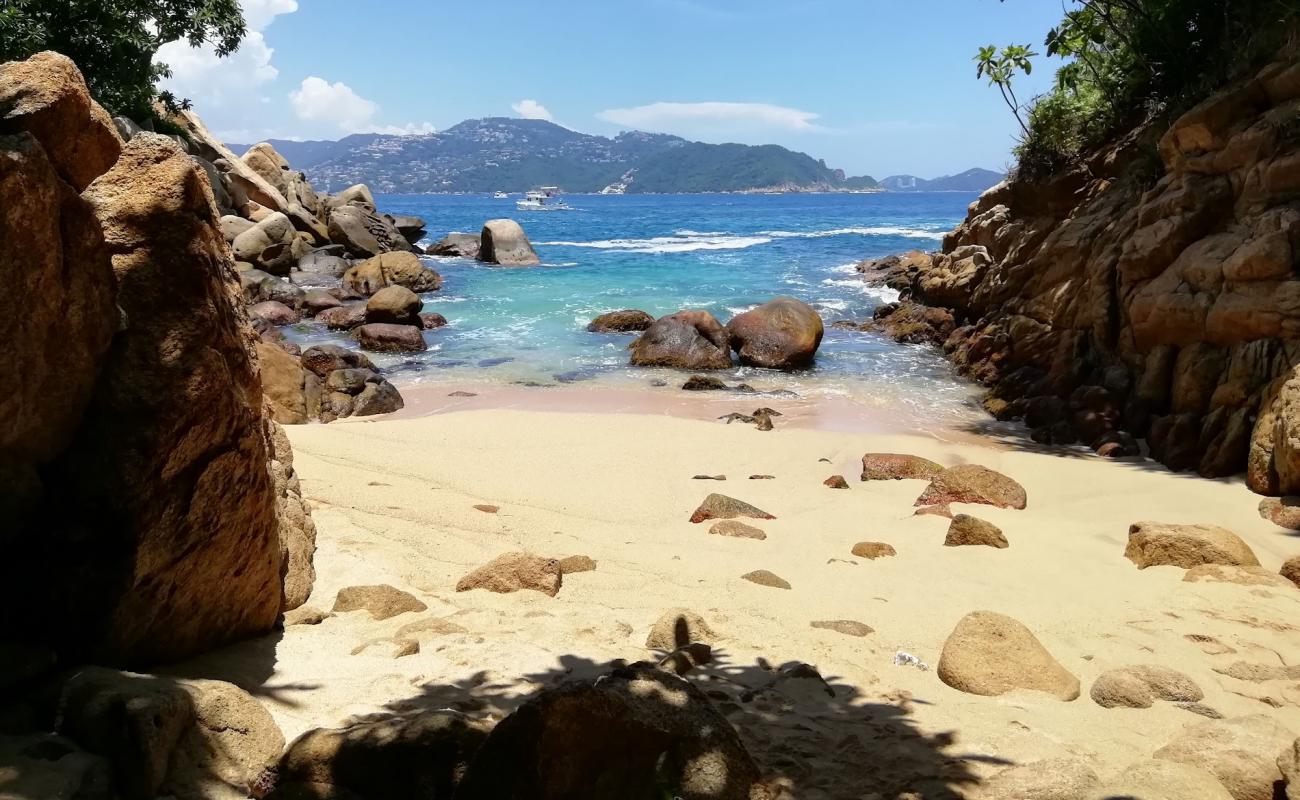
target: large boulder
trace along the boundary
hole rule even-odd
[[[377,209],[375,200],[369,188],[364,184],[355,184],[325,199],[324,204],[327,209],[331,210],[345,206],[355,206],[374,213]]]
[[[284,429],[275,422],[269,422],[271,458],[269,466],[273,478],[278,509],[282,568],[282,612],[289,612],[305,604],[315,584],[314,556],[316,548],[316,529],[308,506],[302,495],[301,486],[293,466],[293,450]]]
[[[598,333],[620,333],[639,332],[647,329],[655,322],[654,317],[644,311],[633,309],[626,309],[602,314],[593,319],[587,326],[587,331]]]
[[[1276,800],[1275,788],[1283,778],[1276,756],[1295,741],[1297,735],[1269,715],[1259,714],[1227,720],[1212,720],[1190,727],[1168,744],[1154,753],[1154,758],[1183,763],[1204,769],[1216,776],[1235,800]]]
[[[54,169],[76,192],[80,192],[112,166],[119,156],[123,143],[109,115],[92,99],[82,76],[71,59],[61,54],[47,51],[35,54],[26,60],[0,64],[0,135],[28,133],[40,143]],[[30,214],[35,212],[12,202],[13,195],[6,195],[6,205]],[[14,252],[6,241],[6,253]]]
[[[823,320],[811,306],[795,298],[782,296],[734,317],[726,326],[731,348],[735,351],[741,365],[787,370],[806,369],[812,365],[824,333]]]
[[[228,800],[246,797],[267,785],[284,745],[283,736],[266,709],[243,690],[226,682],[135,674],[88,666],[69,675],[58,685],[55,730],[91,752],[106,758],[113,766],[116,788],[123,798],[166,796]]]
[[[199,117],[192,110],[181,110],[169,120],[182,128],[192,145],[198,149],[201,156],[214,164],[222,174],[223,182],[229,192],[236,211],[242,216],[252,218],[254,206],[274,212],[285,212],[288,204],[282,193],[250,168],[209,131]]]
[[[977,787],[975,796],[981,800],[1081,800],[1092,792],[1101,781],[1084,760],[1077,758],[1061,758],[1026,763],[1004,769]]]
[[[1017,690],[1033,690],[1047,693],[1064,701],[1072,701],[1080,695],[1080,681],[1062,666],[1042,645],[1029,629],[1011,617],[988,611],[975,611],[964,617],[945,641],[937,669],[938,676],[944,683],[960,691],[978,695],[994,696]]]
[[[379,290],[367,301],[365,318],[367,323],[388,323],[423,327],[419,314],[423,306],[419,296],[404,286],[390,285]]]
[[[175,659],[272,628],[281,606],[281,554],[266,430],[253,336],[205,175],[171,138],[141,133],[128,142],[114,167],[84,192],[100,220],[118,284],[117,300],[126,320],[103,363],[101,378],[73,444],[50,474],[50,484],[59,487],[59,503],[43,526],[41,548],[25,565],[43,587],[29,596],[28,608],[69,615],[62,622],[46,624],[102,660],[139,663]]]
[[[287,275],[305,253],[298,252],[301,248],[293,224],[284,213],[273,213],[235,237],[231,245],[235,259],[253,264],[257,268],[269,274],[283,276]]]
[[[289,745],[279,763],[276,790],[269,800],[296,800],[300,798],[361,798],[371,800],[386,798],[450,798],[470,760],[488,736],[490,725],[445,708],[404,715],[382,714],[370,716],[338,728],[308,730]]]
[[[251,146],[244,154],[240,160],[279,192],[287,197],[288,187],[288,175],[291,170],[289,163],[275,149],[272,145],[266,142],[262,142]]]
[[[353,335],[362,349],[377,352],[421,352],[428,349],[422,334],[422,328],[414,326],[385,323],[368,323],[353,329]]]
[[[1192,679],[1181,672],[1159,665],[1135,665],[1109,670],[1099,676],[1091,688],[1090,697],[1099,705],[1106,708],[1124,707],[1131,708],[1150,708],[1156,700],[1171,702],[1198,702],[1204,698],[1204,693]]]
[[[1259,566],[1259,562],[1250,547],[1236,534],[1224,528],[1210,525],[1183,525],[1148,522],[1139,522],[1130,526],[1128,541],[1124,555],[1141,569],[1153,566],[1174,566],[1187,569],[1206,564],[1216,564],[1232,566]]]
[[[360,258],[367,258],[391,251],[411,251],[412,247],[392,223],[375,212],[359,206],[347,204],[337,207],[330,211],[328,223],[328,234],[330,241],[344,246],[350,255]]]
[[[732,367],[728,334],[721,324],[707,311],[681,311],[658,319],[646,329],[644,333],[630,345],[632,365],[670,367],[695,371],[725,369]]]
[[[402,286],[416,293],[435,291],[442,286],[442,278],[437,272],[425,266],[415,254],[406,252],[393,252],[370,258],[351,267],[342,276],[342,287],[356,296],[367,297],[388,286]]]
[[[299,358],[289,353],[277,344],[258,341],[256,346],[260,367],[263,391],[275,422],[288,425],[305,424],[318,415],[321,395],[321,379],[303,367]]]
[[[915,502],[915,506],[928,506],[955,503],[986,504],[1002,508],[1023,509],[1027,506],[1027,496],[1024,489],[1018,482],[996,471],[974,464],[962,464],[945,469],[933,477],[925,492]]]
[[[5,289],[0,296],[0,338],[5,344],[5,363],[13,378],[0,397],[0,470],[27,468],[50,459],[68,445],[91,394],[119,318],[114,302],[115,286],[110,257],[92,207],[61,178],[36,140],[29,133],[0,137],[0,195],[7,199],[0,207],[0,238],[4,251],[0,271]],[[23,482],[12,475],[0,479],[0,514],[8,515],[6,496]],[[3,526],[0,545],[6,547],[11,528]],[[14,86],[5,83],[0,91],[15,92]]]
[[[737,733],[700,690],[686,680],[644,663],[613,671],[595,681],[576,681],[542,691],[497,725],[472,760],[455,796],[460,800],[519,798],[546,800],[581,797],[599,797],[653,800],[666,795],[687,800],[764,800],[768,795],[755,762],[747,753]]]
[[[562,571],[557,560],[522,552],[514,552],[504,554],[465,575],[456,585],[456,591],[461,592],[482,589],[496,593],[510,593],[527,589],[537,591],[552,597],[559,593],[562,583]]]
[[[528,266],[540,264],[540,260],[520,225],[512,219],[496,219],[485,222],[480,235],[481,244],[477,258],[482,262],[504,266]]]
[[[448,235],[426,248],[426,253],[433,256],[454,257],[477,259],[481,248],[481,239],[480,234],[464,233],[449,233]]]

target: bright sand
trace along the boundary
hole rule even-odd
[[[942,798],[1007,764],[1079,756],[1105,779],[1205,718],[1164,702],[1145,710],[1101,708],[1087,696],[1093,680],[1106,669],[1151,662],[1190,674],[1205,692],[1204,703],[1226,717],[1266,713],[1300,733],[1300,681],[1243,682],[1215,672],[1235,662],[1300,664],[1300,590],[1182,581],[1184,570],[1168,567],[1139,570],[1123,556],[1129,524],[1143,520],[1224,525],[1243,536],[1269,571],[1300,551],[1300,539],[1259,518],[1256,498],[1238,481],[1212,481],[1171,473],[1151,462],[1117,463],[1078,453],[1054,454],[928,436],[818,430],[777,419],[777,430],[647,413],[587,413],[485,408],[409,418],[291,427],[297,469],[318,529],[317,580],[310,604],[329,611],[340,587],[384,582],[417,595],[430,609],[377,622],[355,611],[214,654],[188,668],[240,683],[262,696],[288,738],[371,711],[443,707],[499,717],[540,686],[654,656],[644,645],[649,627],[668,609],[684,606],[701,614],[719,635],[713,664],[690,675],[719,702],[760,764],[792,785],[796,798],[891,797],[909,789]],[[993,698],[964,694],[942,684],[934,672],[944,641],[962,615],[981,608],[1018,618],[1082,684],[1083,696],[1070,703],[1027,691]],[[955,505],[1003,528],[1010,548],[943,547],[948,519],[912,515],[923,481],[858,482],[865,452],[911,453],[949,464],[975,461],[1021,481],[1030,498],[1026,511]],[[599,562],[596,571],[566,575],[559,596],[454,591],[458,578],[502,553],[519,550],[557,557],[583,553]],[[766,541],[716,536],[687,518],[710,491],[732,495],[776,515],[775,521],[746,520],[767,532]],[[834,698],[803,690],[741,703],[741,695],[773,677],[765,671],[790,662],[813,663],[836,690]],[[394,659],[380,648],[351,656],[357,646],[424,617],[450,618],[464,633],[422,634],[420,653]],[[865,639],[810,627],[812,620],[859,620],[875,629]],[[870,561],[849,554],[858,541],[887,542],[898,556]],[[770,404],[739,398],[710,402],[687,417]],[[791,591],[754,585],[739,576],[767,569],[793,584]],[[899,649],[929,663],[929,671],[892,664]],[[847,477],[850,490],[830,490],[821,483],[833,473]],[[726,474],[726,482],[692,480],[695,474]],[[476,503],[500,506],[498,514],[475,510]]]

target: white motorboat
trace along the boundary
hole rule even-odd
[[[571,210],[571,207],[558,197],[559,191],[558,187],[549,186],[526,192],[524,199],[517,201],[516,206],[519,210],[542,211],[548,211]]]
[[[503,191],[498,191],[493,194],[493,199],[509,199],[509,194]]]

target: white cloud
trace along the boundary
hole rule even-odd
[[[433,133],[436,129],[429,123],[410,123],[402,126],[380,125],[373,120],[380,108],[377,104],[361,96],[345,83],[341,82],[332,83],[320,77],[310,76],[302,80],[300,88],[289,93],[290,104],[296,116],[302,121],[327,125],[345,133],[373,132],[394,135],[409,135]]]
[[[532,99],[525,99],[511,105],[511,108],[521,117],[525,119],[538,119],[548,121],[553,121],[553,117],[550,111],[543,105],[537,101]]]
[[[437,132],[436,127],[427,121],[422,123],[409,123],[405,125],[398,126],[394,125],[384,125],[370,128],[367,132],[371,132],[389,135],[403,136],[432,134]]]
[[[595,116],[604,121],[637,129],[655,131],[710,128],[715,130],[744,129],[759,129],[804,132],[813,132],[822,130],[815,122],[819,114],[781,106],[760,103],[704,102],[688,103],[659,102],[630,108],[616,108],[600,112]]]
[[[270,25],[276,16],[293,13],[298,10],[298,3],[294,0],[242,0],[241,5],[247,28],[250,31],[260,32]]]

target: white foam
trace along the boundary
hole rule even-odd
[[[850,235],[871,236],[891,236],[907,238],[930,239],[939,240],[944,236],[944,232],[929,229],[898,226],[875,226],[871,227],[849,227],[817,231],[760,231],[759,235],[770,236],[774,238],[821,238]]]
[[[539,242],[541,246],[563,246],[648,254],[665,253],[678,253],[714,250],[732,250],[745,249],[771,242],[773,238],[766,236],[740,236],[721,234],[708,234],[692,233],[688,235],[665,236],[642,239],[621,239],[599,240],[587,242],[563,241]]]
[[[821,281],[822,285],[835,286],[840,286],[855,289],[868,296],[876,299],[882,303],[890,303],[897,302],[900,298],[900,294],[897,290],[883,286],[873,286],[868,284],[862,279],[838,279],[828,278]]]

